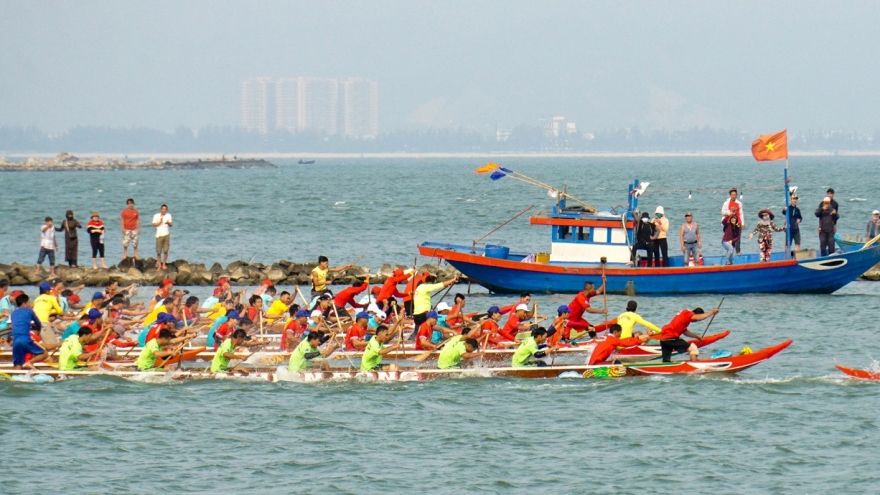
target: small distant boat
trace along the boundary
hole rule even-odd
[[[868,200],[864,198],[863,198],[850,198],[849,201],[852,202],[864,202]]]
[[[300,159],[298,162],[298,164],[306,165],[315,163],[315,160],[306,160]]]
[[[854,239],[850,235],[842,236],[838,235],[840,234],[835,234],[834,239],[839,248],[845,253],[857,251],[863,247],[866,241],[862,240],[859,236]]]

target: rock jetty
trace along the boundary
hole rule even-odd
[[[267,279],[278,285],[309,285],[311,280],[310,274],[316,263],[300,263],[284,260],[269,265],[235,261],[224,267],[218,262],[209,266],[180,259],[169,263],[167,270],[156,270],[156,259],[150,258],[136,261],[129,259],[107,269],[73,268],[61,265],[56,266],[56,274],[69,286],[85,285],[91,287],[104,287],[111,281],[118,281],[122,286],[134,283],[145,286],[155,286],[168,277],[178,285],[191,286],[215,286],[219,278],[229,278],[232,285],[247,286],[257,285]],[[366,267],[356,266],[336,276],[333,285],[351,284],[356,281],[362,281],[369,273],[372,283],[383,283],[397,267],[406,270],[408,266],[384,264],[373,274]],[[47,279],[45,268],[40,276],[34,275],[33,265],[28,266],[15,263],[9,265],[0,263],[0,280],[6,279],[14,286],[36,285]],[[437,275],[440,280],[448,280],[460,273],[450,266],[442,267],[435,264],[424,264],[418,270],[426,270]]]
[[[0,171],[97,171],[130,170],[194,169],[227,168],[241,169],[246,168],[273,168],[277,166],[267,160],[242,158],[235,156],[229,159],[224,156],[192,160],[165,160],[151,159],[139,162],[132,162],[124,159],[100,157],[84,160],[68,153],[60,153],[55,158],[45,159],[31,157],[24,161],[7,161],[5,157],[0,157]]]

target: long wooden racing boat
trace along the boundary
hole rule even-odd
[[[21,370],[12,370],[0,373],[0,377],[21,381],[44,382],[91,376],[109,376],[144,382],[162,382],[197,379],[232,379],[244,381],[263,381],[268,382],[291,381],[307,382],[335,380],[422,381],[447,378],[498,377],[523,378],[610,378],[662,374],[686,374],[735,373],[756,365],[770,358],[792,344],[791,340],[748,354],[694,362],[617,364],[609,363],[590,365],[535,366],[518,368],[509,367],[467,368],[462,369],[410,368],[394,371],[364,372],[357,370],[296,373],[289,372],[283,367],[276,369],[255,369],[247,374],[231,373],[210,373],[198,370],[180,370],[168,372],[110,371],[56,371],[36,372]]]
[[[869,380],[880,381],[880,371],[876,371],[857,369],[847,367],[840,365],[835,365],[836,368],[845,374],[851,377],[865,380]]]

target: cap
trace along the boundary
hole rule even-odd
[[[241,318],[240,314],[236,311],[231,311],[227,313],[227,319],[235,319],[240,320]]]
[[[43,282],[39,284],[39,289],[45,291],[51,290],[51,285],[47,282]]]
[[[823,200],[824,203],[829,203],[831,202],[831,198],[829,197],[825,197]]]
[[[562,313],[570,313],[570,308],[566,305],[561,305],[557,308],[557,312],[561,314]]]
[[[162,282],[161,284],[162,286],[169,285],[174,285],[174,281],[173,280],[169,278],[165,278]]]
[[[439,316],[437,312],[432,310],[433,311],[428,311],[426,315],[426,318],[438,318]]]
[[[380,310],[378,306],[374,303],[370,303],[366,308],[366,312],[371,313],[376,313],[380,312]]]
[[[93,292],[92,300],[96,300],[100,299],[102,300],[106,298],[102,292],[95,292],[94,294]]]
[[[378,310],[376,313],[376,315],[380,320],[384,320],[387,318],[387,314],[383,311],[382,310]]]
[[[168,318],[170,315],[169,314],[164,312],[159,312],[156,318],[156,322],[162,323],[166,322]]]
[[[230,280],[229,279],[225,277],[222,277],[218,279],[217,285],[220,286],[225,285],[223,284],[229,283]]]
[[[665,214],[664,209],[662,206],[657,206],[657,208],[655,210],[655,214]]]
[[[515,307],[515,311],[521,311],[519,310],[525,311],[529,311],[528,306],[525,304],[519,304]]]
[[[269,286],[274,285],[272,281],[269,279],[264,279],[261,283],[261,285]]]
[[[368,319],[370,318],[370,314],[364,311],[362,311],[358,313],[357,312],[356,319]]]
[[[500,308],[497,306],[491,306],[487,311],[487,312],[489,315],[493,314],[497,314],[501,313]]]
[[[69,303],[73,304],[77,304],[80,303],[81,299],[80,299],[79,295],[74,293],[67,296],[66,297]]]
[[[96,211],[92,211],[90,217],[98,217],[100,216],[98,212]]]
[[[9,294],[10,299],[13,300],[23,293],[23,291],[17,290],[13,291]]]
[[[96,308],[92,308],[87,312],[90,321],[94,321],[102,317],[102,312]]]
[[[213,294],[215,297],[218,296],[222,295],[224,291],[223,290],[222,288],[218,287],[217,287],[213,290]]]
[[[875,215],[880,214],[880,211],[876,210],[875,209],[872,213],[872,215]]]
[[[438,303],[435,309],[438,313],[442,311],[450,311],[451,307],[445,302],[441,301],[442,302]]]
[[[693,216],[691,212],[686,212],[684,216],[687,217],[691,217]]]
[[[309,311],[304,309],[299,309],[301,310],[296,311],[295,316],[297,318],[304,317],[308,317],[309,315]]]

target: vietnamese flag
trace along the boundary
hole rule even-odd
[[[752,143],[752,154],[757,161],[770,161],[788,159],[787,140],[786,130],[783,131],[773,134],[762,135]]]

